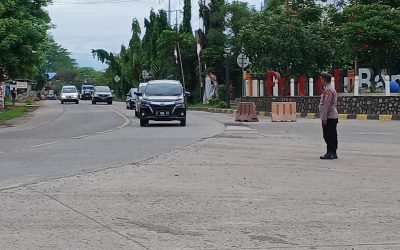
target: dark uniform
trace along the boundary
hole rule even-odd
[[[321,96],[319,107],[320,115],[321,120],[326,120],[327,124],[322,126],[323,132],[323,137],[327,145],[327,153],[323,156],[321,156],[321,159],[337,159],[337,153],[336,153],[338,145],[337,132],[338,115],[337,106],[337,93],[333,86],[329,83],[324,90]]]

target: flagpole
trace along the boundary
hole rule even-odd
[[[182,77],[182,83],[185,88],[185,81],[183,67],[182,63],[181,52],[179,42],[177,42],[179,56],[180,60],[180,64]]]

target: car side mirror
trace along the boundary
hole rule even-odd
[[[137,92],[136,95],[139,96],[143,96],[143,93],[139,92]]]
[[[191,96],[191,93],[189,92],[185,92],[185,96]]]

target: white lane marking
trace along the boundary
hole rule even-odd
[[[355,134],[362,135],[397,135],[394,133],[381,133],[377,132],[379,133],[375,133],[371,132],[373,133],[369,132],[371,133],[357,133]]]
[[[252,131],[255,129],[247,128],[249,127],[237,126],[227,126],[226,129],[226,131]]]
[[[80,135],[82,136],[73,137],[73,139],[80,139],[91,136],[89,135]]]
[[[116,110],[107,106],[103,106],[101,107],[106,108],[114,112],[124,119],[126,121],[123,124],[116,128],[119,129],[120,129],[129,125],[130,123],[131,125],[131,121],[128,117]]]
[[[114,130],[106,130],[108,131],[97,132],[97,134],[103,134],[112,132]]]
[[[51,145],[57,143],[55,142],[48,142],[50,143],[45,143],[31,146],[31,148],[35,148]]]

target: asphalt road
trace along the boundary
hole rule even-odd
[[[125,109],[125,103],[115,103],[111,105],[92,105],[90,101],[82,101],[78,104],[66,104],[62,105],[57,101],[42,101],[40,107],[29,121],[19,126],[0,129],[0,172],[0,189],[87,172],[139,162],[164,153],[172,151],[219,133],[224,130],[224,125],[214,120],[205,113],[188,113],[188,122],[186,127],[179,126],[179,122],[151,123],[149,127],[140,127],[138,119],[134,117],[134,111]]]

